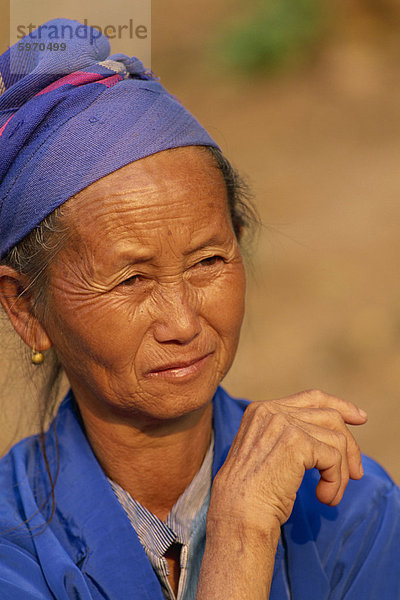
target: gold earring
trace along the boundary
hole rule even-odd
[[[32,364],[37,365],[39,365],[43,363],[44,361],[44,354],[36,351],[34,346],[33,345],[31,359]]]

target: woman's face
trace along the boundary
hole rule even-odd
[[[51,266],[48,317],[45,328],[55,347],[66,371],[78,401],[99,414],[165,419],[176,418],[207,405],[232,363],[237,346],[244,308],[245,275],[238,243],[233,231],[228,208],[224,180],[208,152],[200,148],[188,147],[164,151],[128,165],[91,185],[67,203],[65,217],[72,233],[71,238]]]

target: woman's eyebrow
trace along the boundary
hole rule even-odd
[[[146,253],[142,251],[138,250],[126,250],[126,249],[122,251],[115,254],[112,260],[113,266],[118,268],[125,267],[127,264],[134,265],[149,263],[155,259],[154,253]]]
[[[144,256],[140,256],[133,254],[125,254],[124,256],[119,258],[119,264],[125,266],[128,264],[133,265],[137,265],[149,263],[155,260],[155,256],[153,255]]]
[[[224,245],[227,241],[226,236],[223,236],[219,233],[217,233],[206,240],[205,240],[189,248],[183,252],[183,255],[186,256],[194,253],[205,248],[212,246],[220,245]]]

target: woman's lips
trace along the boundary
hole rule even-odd
[[[154,377],[168,379],[179,379],[196,375],[203,367],[213,352],[212,352],[200,357],[185,361],[179,361],[162,365],[146,373],[146,377]]]

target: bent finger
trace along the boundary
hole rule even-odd
[[[300,392],[287,397],[272,401],[283,406],[294,408],[330,408],[338,411],[341,415],[346,423],[354,425],[360,425],[365,423],[368,417],[365,411],[357,407],[354,403],[331,395],[317,389],[313,389]]]
[[[294,408],[290,411],[290,416],[298,421],[300,426],[308,424],[341,434],[346,437],[347,447],[347,459],[350,477],[353,479],[360,479],[363,474],[361,458],[361,451],[353,435],[346,425],[340,413],[336,409]],[[311,432],[318,430],[309,430]]]
[[[343,453],[338,448],[317,439],[313,436],[307,433],[307,438],[303,438],[307,446],[298,449],[298,454],[303,457],[303,464],[306,469],[316,468],[320,474],[320,480],[317,486],[316,491],[317,498],[323,503],[331,505],[336,505],[341,499],[349,479],[342,476],[346,471],[343,467],[342,463]]]
[[[308,423],[297,421],[296,426],[307,434],[309,438],[317,443],[316,447],[321,454],[322,451],[326,454],[316,455],[318,461],[315,466],[320,470],[321,478],[322,482],[319,489],[324,498],[327,493],[331,504],[334,498],[329,495],[332,490],[336,490],[336,495],[340,500],[349,481],[349,469],[347,445],[347,438],[342,432],[338,432]],[[337,472],[336,469],[338,463],[340,466],[340,480],[339,484],[335,489]],[[326,460],[336,461],[330,465],[326,466]],[[326,458],[321,458],[326,455]]]

